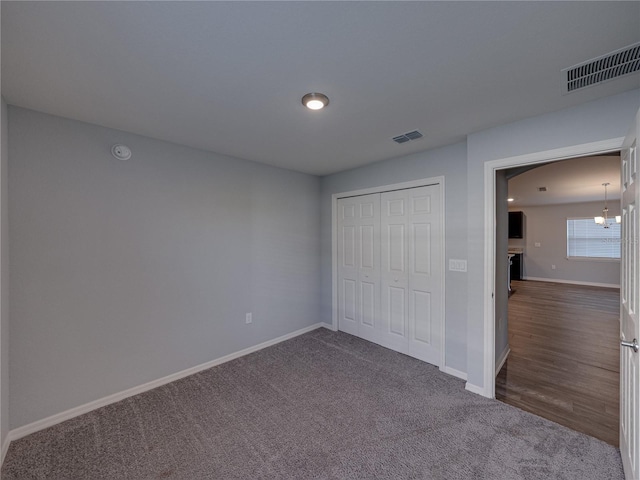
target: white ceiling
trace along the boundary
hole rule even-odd
[[[511,207],[576,203],[595,201],[604,201],[604,190],[603,183],[608,182],[607,191],[608,199],[618,201],[620,197],[620,155],[608,155],[606,156],[585,157],[550,163],[533,169],[514,177],[509,180],[508,195],[515,200],[508,205]],[[539,192],[537,187],[547,187],[547,192]]]
[[[456,142],[470,133],[640,87],[640,75],[636,74],[564,96],[560,95],[561,69],[640,41],[640,2],[210,2],[2,2],[2,95],[11,104],[281,167],[321,175]],[[315,113],[304,109],[299,99],[312,90],[326,93],[332,101],[327,109]],[[390,138],[416,128],[426,137],[399,146]]]

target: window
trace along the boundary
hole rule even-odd
[[[609,228],[605,228],[601,225],[595,224],[593,217],[589,218],[571,218],[567,219],[567,258],[593,258],[616,259],[620,259],[620,245],[621,231],[620,224],[615,223],[615,217],[611,219],[612,223]]]

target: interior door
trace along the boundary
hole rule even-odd
[[[637,343],[640,338],[638,309],[640,289],[640,268],[639,259],[640,223],[638,213],[640,205],[640,188],[638,188],[637,139],[640,135],[640,110],[624,144],[621,157],[622,209],[621,284],[621,315],[620,334],[621,338],[620,361],[620,448],[626,479],[640,479],[640,379],[639,356]]]
[[[381,319],[382,333],[381,344],[438,366],[440,362],[442,309],[441,261],[442,247],[441,242],[442,214],[440,202],[440,184],[382,193],[381,198],[381,287]]]
[[[338,263],[339,286],[338,295],[338,317],[340,330],[366,339],[378,343],[379,339],[380,281],[380,194],[374,194],[341,199],[338,202]]]

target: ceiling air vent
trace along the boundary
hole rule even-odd
[[[411,139],[404,135],[400,135],[400,136],[393,137],[393,141],[394,141],[399,144],[407,142],[411,141],[409,140]]]
[[[399,144],[407,142],[411,140],[416,140],[423,137],[423,134],[416,130],[394,137],[393,136],[393,141],[394,141]]]
[[[586,87],[599,84],[613,79],[640,71],[640,42],[610,53],[562,70],[563,75],[562,88],[562,93],[567,94]]]
[[[538,191],[541,192],[545,192],[547,191],[547,187],[543,186],[544,187],[538,187]]]

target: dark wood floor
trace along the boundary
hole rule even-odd
[[[512,287],[516,292],[509,299],[509,342],[511,353],[496,379],[496,398],[504,402],[618,446],[619,390],[619,290],[615,289],[531,281],[512,281]]]

